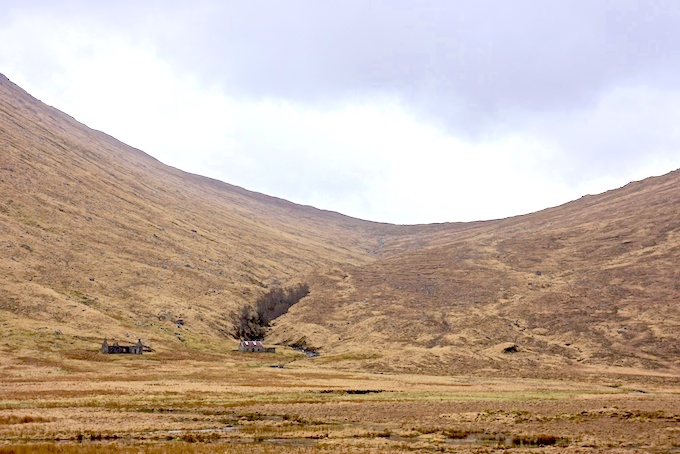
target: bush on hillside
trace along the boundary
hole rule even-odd
[[[250,305],[246,305],[236,312],[232,314],[233,332],[235,337],[243,340],[260,340],[264,337],[267,328],[272,321],[284,314],[288,311],[290,307],[297,303],[309,293],[309,286],[306,284],[300,284],[286,288],[276,287],[263,295],[256,301],[254,306]]]

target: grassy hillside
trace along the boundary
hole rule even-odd
[[[371,263],[341,267],[309,277],[316,292],[280,320],[273,337],[282,340],[304,337],[305,341],[339,357],[356,357],[363,367],[394,370],[427,370],[439,373],[485,371],[496,374],[517,373],[558,374],[599,370],[603,366],[624,370],[645,369],[678,371],[680,364],[680,344],[675,340],[680,329],[680,277],[677,265],[680,255],[680,171],[630,184],[626,187],[533,214],[489,223],[480,223],[427,235],[423,244],[414,241],[411,249]]]
[[[61,112],[39,102],[3,77],[0,82],[0,307],[8,350],[31,349],[37,345],[59,350],[76,345],[82,349],[105,336],[156,339],[163,345],[178,337],[184,344],[218,343],[227,338],[229,312],[243,304],[251,302],[273,285],[284,284],[305,272],[335,264],[363,264],[374,259],[380,238],[393,228],[298,205],[174,169],[102,133],[89,129]],[[184,324],[179,328],[172,322],[182,319]]]
[[[38,101],[0,75],[0,327],[3,331],[2,352],[18,361],[55,361],[71,355],[87,358],[104,336],[135,340],[140,336],[160,354],[221,354],[234,348],[229,314],[278,285],[309,283],[311,293],[275,322],[267,341],[318,350],[322,355],[313,360],[321,367],[438,373],[527,374],[554,375],[594,373],[611,367],[622,373],[648,370],[678,374],[680,347],[674,337],[680,329],[678,260],[680,256],[680,174],[676,172],[529,215],[490,222],[405,226],[373,223],[303,206],[174,169]]]

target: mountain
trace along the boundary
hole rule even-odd
[[[365,370],[562,376],[613,369],[622,373],[676,373],[680,370],[680,346],[675,338],[679,329],[680,175],[677,171],[526,216],[483,222],[404,226],[375,223],[295,204],[172,168],[38,101],[0,75],[0,325],[4,336],[0,350],[12,357],[55,358],[94,350],[103,337],[135,340],[142,337],[160,353],[182,350],[221,354],[234,348],[230,314],[275,287],[307,283],[311,292],[273,324],[266,341],[316,350],[321,354],[312,360],[320,366]]]
[[[157,337],[177,331],[168,320],[184,320],[186,328],[180,337],[215,337],[229,330],[227,315],[238,306],[250,302],[270,286],[292,280],[301,273],[338,263],[359,265],[372,260],[379,236],[394,228],[294,204],[171,168],[101,132],[93,131],[63,113],[40,102],[3,77],[0,82],[0,259],[2,263],[0,312],[17,345],[10,341],[11,348],[20,348],[29,332],[31,338],[42,337],[54,344],[52,333],[59,330],[65,337],[54,346],[60,348],[82,336],[89,342],[106,336]]]
[[[409,250],[365,264],[348,266],[315,274],[308,279],[316,291],[288,313],[272,334],[281,341],[304,336],[307,343],[351,357],[361,350],[363,366],[381,370],[432,370],[440,373],[486,371],[498,374],[538,371],[542,374],[587,373],[613,367],[617,371],[648,370],[677,371],[680,364],[679,321],[680,272],[677,265],[680,254],[680,172],[676,171],[664,176],[635,182],[616,190],[579,200],[533,214],[491,222],[473,224],[424,236],[422,244],[415,237]]]

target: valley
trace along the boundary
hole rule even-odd
[[[42,103],[0,74],[0,453],[19,452],[404,452],[492,452],[496,449],[535,452],[677,452],[680,448],[680,344],[676,338],[680,328],[680,171],[631,183],[623,187],[527,215],[489,221],[419,225],[394,225],[366,221],[290,202],[175,169]],[[277,289],[304,288],[300,298],[265,328],[264,343],[277,353],[238,352],[233,315]],[[141,340],[148,350],[141,355],[106,355],[99,351],[103,339],[125,343]]]

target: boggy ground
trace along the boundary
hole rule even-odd
[[[71,453],[104,452],[208,452],[279,453],[480,452],[680,452],[680,390],[677,377],[604,375],[579,381],[367,373],[330,370],[290,349],[274,354],[243,354],[236,352],[220,355],[170,353],[133,356],[91,354],[68,360],[52,360],[48,356],[30,361],[0,363],[0,453],[46,452]]]

